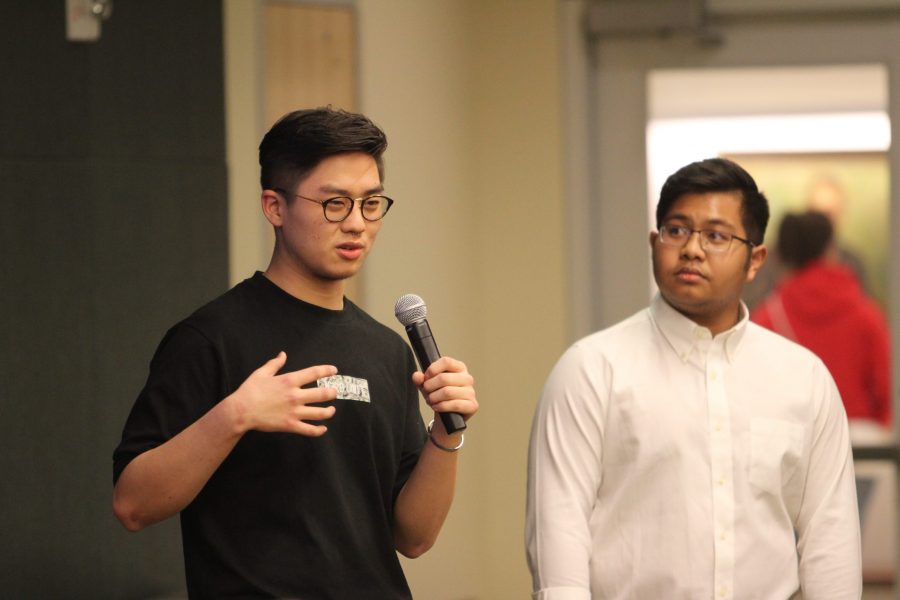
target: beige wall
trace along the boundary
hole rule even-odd
[[[481,241],[473,200],[474,188],[471,116],[470,44],[464,3],[366,0],[359,3],[361,90],[361,108],[388,132],[389,145],[386,157],[386,188],[397,202],[361,277],[367,309],[379,320],[402,332],[393,315],[393,303],[404,293],[417,293],[427,302],[431,324],[442,352],[465,360],[482,385],[481,318],[476,308],[480,297],[478,260]],[[486,450],[479,418],[471,425],[463,453],[456,501],[437,546],[416,561],[403,561],[415,598],[485,598],[482,568],[485,554],[480,542],[487,519],[480,508],[484,479],[479,465]]]
[[[264,107],[262,90],[263,82],[261,68],[264,51],[261,38],[262,22],[262,3],[255,0],[223,0],[224,41],[225,47],[226,160],[228,169],[229,213],[229,281],[234,284],[249,276],[256,270],[265,268],[271,253],[273,236],[261,212],[257,147],[264,132],[263,117]]]
[[[388,153],[388,189],[406,204],[396,213],[365,273],[365,294],[375,317],[389,322],[394,299],[411,290],[427,299],[443,352],[464,358],[477,378],[482,410],[471,426],[456,504],[437,549],[406,567],[418,598],[526,598],[530,590],[522,541],[527,440],[532,410],[545,375],[563,348],[566,328],[560,157],[555,3],[550,0],[505,2],[389,2],[366,0],[360,2],[362,108],[388,130],[392,146]],[[441,589],[439,572],[450,566],[464,575],[459,589]]]
[[[430,321],[442,351],[465,360],[476,377],[482,409],[471,424],[464,449],[456,502],[437,546],[423,557],[404,563],[415,597],[431,600],[500,600],[529,597],[530,583],[524,558],[523,533],[527,442],[533,408],[547,373],[567,343],[569,327],[561,166],[558,22],[556,0],[434,0],[358,0],[361,109],[388,132],[386,189],[397,201],[361,277],[366,308],[373,316],[400,331],[393,316],[393,303],[403,293],[418,293],[428,302]],[[259,99],[232,94],[229,104],[229,163],[232,174],[232,280],[243,278],[247,265],[262,264],[268,258],[258,221],[241,208],[258,190],[240,182],[256,181],[256,162],[246,151],[255,148],[262,130],[250,136],[247,120],[258,114]],[[225,0],[228,78],[254,77],[246,53],[259,53],[246,42],[255,34],[255,1]]]

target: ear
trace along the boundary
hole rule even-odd
[[[649,243],[652,251],[659,234],[655,231],[651,231],[649,235]]]
[[[285,205],[284,200],[281,195],[269,189],[262,191],[261,200],[261,205],[262,211],[266,219],[275,227],[283,226]]]
[[[746,283],[752,282],[757,273],[764,263],[767,257],[768,251],[766,245],[760,245],[752,248],[750,256],[746,279],[745,280]]]

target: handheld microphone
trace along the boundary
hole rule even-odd
[[[428,323],[426,319],[427,309],[425,303],[419,296],[412,294],[407,294],[398,299],[395,305],[395,315],[401,324],[405,327],[409,340],[423,372],[434,362],[441,357]],[[447,434],[466,429],[467,425],[461,414],[455,413],[441,412],[439,414]]]

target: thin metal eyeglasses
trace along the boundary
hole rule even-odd
[[[349,197],[340,196],[321,200],[310,198],[297,194],[292,194],[296,197],[322,205],[325,220],[334,223],[342,222],[350,216],[357,200],[360,204],[360,212],[365,220],[372,222],[382,219],[388,212],[394,201],[389,197],[379,194],[354,199]],[[280,188],[272,188],[277,192],[286,197],[290,195],[286,191]]]
[[[728,232],[709,229],[692,229],[683,225],[665,224],[659,228],[659,239],[661,243],[674,246],[682,246],[688,242],[695,232],[700,235],[700,248],[707,252],[724,253],[730,249],[732,240],[737,240],[748,245],[751,249],[755,247],[756,243]]]

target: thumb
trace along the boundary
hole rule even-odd
[[[256,372],[262,375],[273,376],[283,367],[286,362],[286,353],[282,350],[276,356],[265,363],[259,368],[258,368]]]
[[[421,388],[422,384],[424,383],[425,377],[422,372],[417,371],[412,374],[412,380],[415,386]]]

